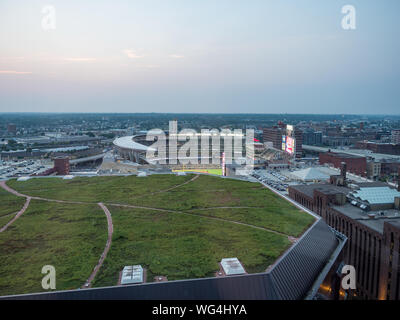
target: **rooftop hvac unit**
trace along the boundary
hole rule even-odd
[[[142,283],[143,281],[143,269],[141,265],[136,265],[132,266],[126,266],[123,268],[121,280],[121,284],[133,284]]]
[[[243,267],[238,258],[226,258],[221,260],[221,265],[226,275],[234,275],[245,274],[246,272]]]

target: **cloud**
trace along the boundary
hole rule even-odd
[[[126,49],[122,51],[128,58],[133,59],[143,58],[145,56],[143,55],[138,55],[136,52],[136,50],[130,49]]]
[[[24,57],[21,56],[17,57],[0,57],[0,60],[23,60],[26,58]]]
[[[153,69],[161,67],[159,65],[155,65],[149,64],[150,65],[145,65],[141,67],[148,69]]]
[[[16,74],[20,75],[25,74],[32,74],[32,72],[24,71],[7,70],[6,70],[0,70],[0,74]]]
[[[79,57],[77,58],[66,58],[62,59],[65,61],[72,62],[91,62],[96,61],[96,58],[87,58]]]
[[[183,57],[185,56],[176,54],[172,54],[168,56],[172,58],[178,59],[185,58]]]
[[[148,64],[144,65],[136,65],[135,68],[150,69],[155,69],[160,68],[160,65],[152,64]]]

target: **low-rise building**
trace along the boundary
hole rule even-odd
[[[368,141],[359,141],[355,144],[355,148],[358,149],[369,150],[373,152],[374,153],[386,154],[395,155],[400,155],[400,144],[389,143],[385,143]]]
[[[367,299],[400,299],[400,262],[399,258],[400,248],[400,187],[396,189],[380,182],[370,182],[353,184],[348,182],[342,173],[343,183],[338,185],[332,184],[339,179],[331,179],[331,183],[289,186],[289,196],[297,202],[321,216],[330,226],[348,237],[348,242],[344,250],[344,263],[355,266],[356,274],[357,289],[349,293],[353,296],[357,296]]]
[[[319,160],[320,164],[330,164],[337,168],[341,168],[341,164],[344,162],[347,166],[347,170],[352,173],[358,175],[362,176],[366,176],[367,164],[366,157],[353,155],[346,153],[337,153],[328,151],[328,152],[319,154]]]
[[[400,129],[396,130],[393,130],[391,134],[391,142],[394,144],[400,145]]]

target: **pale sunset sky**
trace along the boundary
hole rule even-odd
[[[0,112],[193,112],[246,113],[333,113],[400,114],[400,1],[396,0],[295,0],[112,0],[46,0],[0,0]],[[344,30],[341,25],[343,16],[342,7],[349,4],[356,8],[356,30]],[[42,28],[43,8],[50,5],[55,8],[55,29],[46,30]]]

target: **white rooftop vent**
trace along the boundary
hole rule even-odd
[[[136,265],[132,266],[126,266],[123,268],[121,280],[121,284],[133,284],[142,283],[143,281],[143,269],[141,265]]]
[[[16,180],[19,181],[23,181],[21,182],[29,180],[31,178],[29,177],[20,177]]]
[[[244,274],[246,273],[238,258],[225,258],[221,260],[221,265],[226,275],[235,275]]]

